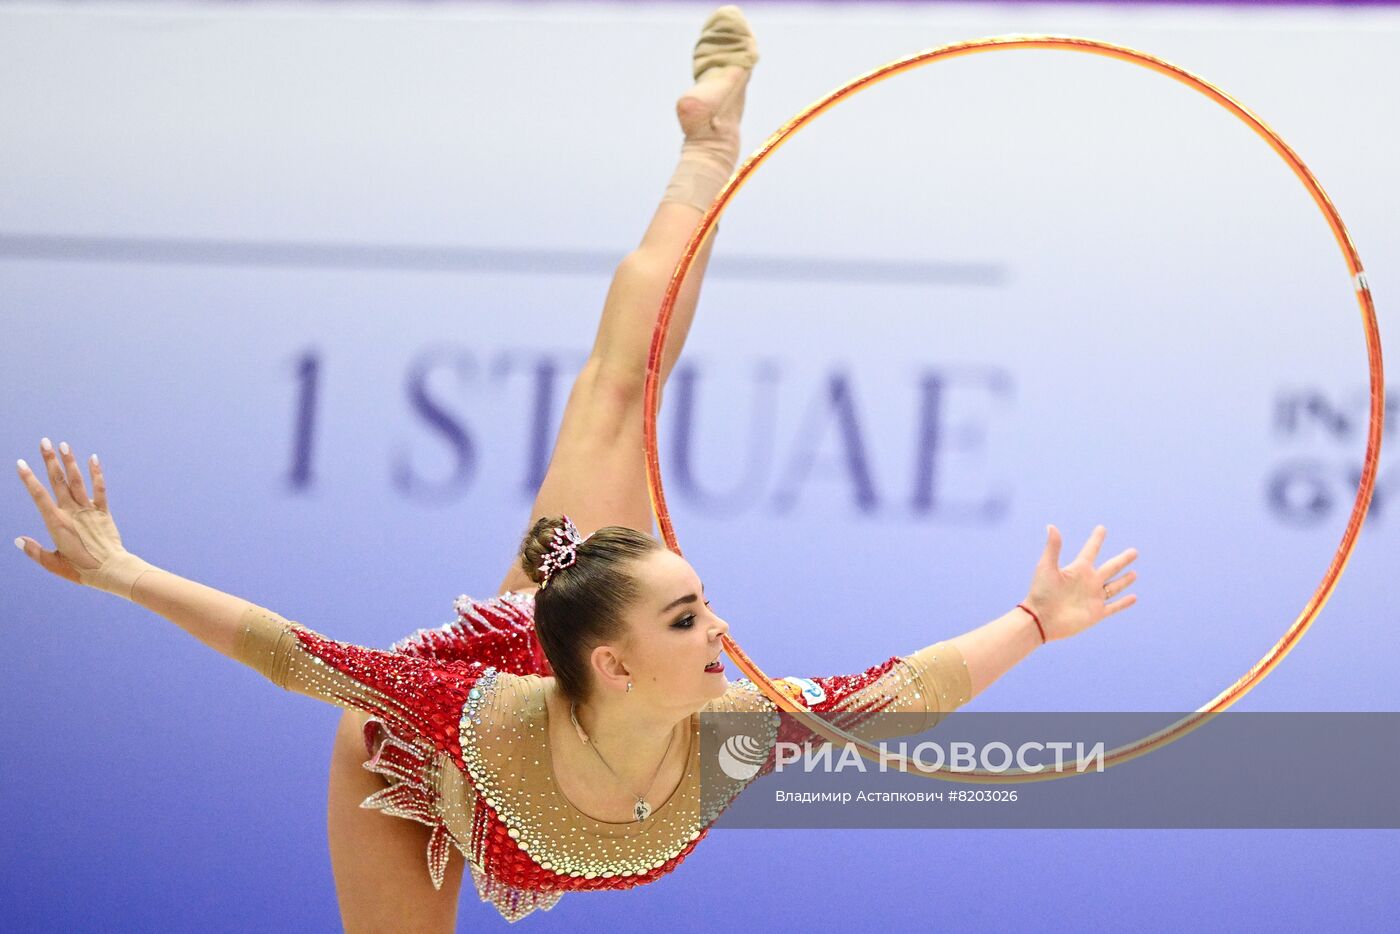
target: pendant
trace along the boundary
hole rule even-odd
[[[651,809],[648,803],[640,797],[634,807],[634,813],[638,822],[643,821],[650,815]]]

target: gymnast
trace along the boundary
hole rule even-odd
[[[552,906],[567,892],[640,886],[673,870],[705,835],[723,806],[702,813],[698,788],[701,712],[777,710],[748,680],[728,681],[720,657],[728,622],[712,609],[695,568],[655,538],[642,453],[644,371],[656,312],[682,249],[736,164],[746,85],[758,57],[753,33],[737,8],[726,5],[707,19],[693,53],[694,84],[675,105],[684,138],[679,163],[640,245],[620,261],[610,284],[592,350],[570,393],[551,461],[532,508],[533,522],[495,598],[479,601],[459,596],[453,624],[415,632],[383,651],[339,642],[256,604],[155,567],[124,548],[108,506],[107,483],[96,453],[88,459],[91,495],[71,446],[40,441],[51,493],[22,459],[17,470],[56,547],[22,536],[15,544],[44,569],[73,582],[120,595],[168,619],[211,648],[253,669],[278,686],[345,708],[332,748],[327,832],[340,911],[346,931],[453,931],[465,864],[480,896],[511,922]],[[1045,641],[1069,638],[1132,604],[1132,548],[1094,567],[1106,530],[1097,526],[1071,565],[1059,566],[1060,534],[1052,525],[1025,598],[1001,617],[959,636],[844,676],[784,679],[777,684],[814,711],[860,719],[867,739],[928,728],[974,697]],[[679,296],[661,372],[662,386],[680,354],[697,302],[711,237]],[[736,781],[725,802],[747,785]],[[771,754],[756,778],[773,769]]]

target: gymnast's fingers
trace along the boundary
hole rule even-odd
[[[1133,605],[1137,602],[1137,596],[1134,594],[1129,594],[1111,604],[1105,604],[1105,618],[1112,615]]]
[[[33,539],[26,537],[20,537],[15,540],[17,546],[28,556],[49,572],[75,583],[80,583],[80,578],[74,566],[55,551],[46,551]]]
[[[1106,534],[1106,528],[1102,525],[1097,525],[1075,560],[1092,564],[1096,557]]]
[[[1129,548],[1105,562],[1099,569],[1102,579],[1107,580],[1114,577],[1137,557],[1138,553],[1135,548]]]
[[[80,508],[91,506],[91,501],[87,493],[82,473],[77,463],[70,446],[65,442],[60,442],[59,449],[61,454],[69,493]]]
[[[34,502],[51,536],[56,539],[56,535],[58,516],[58,508],[48,492],[29,466],[25,460],[19,459],[17,465],[21,479]]]
[[[1128,573],[1112,581],[1105,585],[1105,598],[1106,600],[1123,591],[1134,582],[1137,578],[1136,572],[1128,572]]]
[[[67,481],[54,449],[49,439],[46,437],[41,440],[41,453],[53,491],[54,501],[59,509],[74,507],[74,502],[68,488]]]
[[[92,477],[94,506],[108,512],[107,487],[97,454],[93,453],[90,457],[89,464]]]

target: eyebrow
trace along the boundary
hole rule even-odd
[[[660,611],[658,615],[664,615],[673,609],[683,604],[697,603],[698,597],[693,593],[678,598],[667,605]],[[702,594],[704,590],[704,585],[702,581],[701,587]]]

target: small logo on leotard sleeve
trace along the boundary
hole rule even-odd
[[[811,679],[793,676],[788,676],[774,683],[792,700],[798,701],[809,707],[825,700],[827,696],[826,692],[821,686]]]

